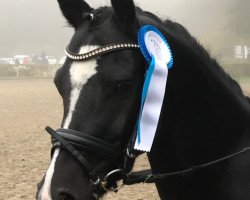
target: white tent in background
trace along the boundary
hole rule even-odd
[[[246,47],[248,46],[236,45],[234,49],[234,57],[237,58],[243,59],[247,59],[249,54],[250,54],[250,48]]]

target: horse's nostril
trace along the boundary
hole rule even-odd
[[[75,200],[75,198],[71,195],[67,193],[60,193],[59,196],[59,200]]]

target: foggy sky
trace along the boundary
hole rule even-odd
[[[66,20],[62,17],[56,0],[0,0],[0,24],[1,28],[0,35],[0,56],[9,56],[11,57],[17,54],[26,54],[30,55],[35,54],[40,54],[44,50],[49,55],[61,56],[64,55],[64,47],[69,41],[73,30],[67,26]],[[169,18],[182,24],[194,35],[201,39],[206,35],[207,31],[211,32],[211,28],[220,26],[225,18],[226,12],[232,5],[235,0],[204,0],[200,1],[196,0],[164,0],[136,0],[136,4],[145,10],[153,12],[164,19]],[[88,3],[93,7],[97,7],[101,5],[110,5],[110,1],[106,0],[97,0],[93,1],[89,0]]]

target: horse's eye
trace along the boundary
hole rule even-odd
[[[118,93],[122,93],[126,92],[129,88],[131,84],[132,83],[128,82],[121,81],[117,83],[116,82],[114,89],[115,92]]]

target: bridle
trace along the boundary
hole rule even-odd
[[[117,191],[122,186],[117,186],[116,182],[123,179],[123,184],[128,185],[144,182],[145,183],[149,183],[175,176],[182,176],[190,173],[222,162],[235,157],[239,155],[250,151],[250,147],[248,147],[224,157],[218,159],[207,163],[191,167],[184,170],[162,174],[152,174],[151,170],[144,170],[131,173],[136,157],[143,152],[137,151],[133,148],[136,136],[136,127],[125,149],[121,149],[102,140],[88,134],[68,129],[59,129],[56,131],[49,127],[45,127],[46,131],[52,136],[52,155],[54,150],[54,149],[59,147],[64,149],[70,153],[74,159],[78,161],[92,183],[96,192],[105,191]],[[82,54],[76,54],[72,52],[67,48],[65,50],[67,57],[73,61],[86,61],[98,56],[100,56],[114,51],[123,50],[139,50],[139,44],[127,43],[121,43],[119,44],[114,44],[106,45],[89,52]],[[79,151],[79,149],[85,150],[105,159],[118,167],[118,168],[108,173],[102,181],[101,179],[90,164]],[[119,165],[123,162],[123,166]]]
[[[126,149],[122,150],[104,141],[90,135],[80,132],[68,129],[60,129],[56,130],[56,131],[49,127],[44,128],[52,137],[52,151],[51,155],[53,155],[54,150],[57,148],[62,148],[69,152],[72,156],[72,157],[78,161],[85,172],[94,186],[96,191],[102,189],[105,191],[117,191],[123,184],[117,187],[116,182],[119,180],[124,179],[128,176],[132,169],[136,156],[140,154],[140,152],[131,152],[132,146],[128,145]],[[84,150],[105,159],[113,164],[119,168],[111,171],[106,174],[103,180],[98,175],[94,170],[88,161],[81,154],[78,150]],[[122,162],[123,166],[120,166]]]
[[[86,61],[98,56],[109,53],[114,51],[121,50],[129,49],[132,50],[137,50],[139,49],[139,45],[138,44],[128,43],[115,43],[113,44],[105,45],[101,47],[86,53],[82,54],[76,54],[70,51],[68,47],[65,48],[65,53],[67,57],[74,61]]]
[[[125,150],[119,148],[91,135],[80,132],[74,130],[66,129],[61,128],[56,131],[49,127],[45,127],[46,131],[52,136],[52,155],[56,147],[62,148],[69,152],[80,164],[89,178],[93,184],[96,190],[102,189],[106,191],[116,191],[120,188],[116,184],[117,181],[125,178],[131,172],[135,159],[135,157],[142,153],[133,150],[133,146],[135,139],[136,134],[135,130]],[[76,54],[70,51],[68,47],[65,48],[65,53],[68,58],[73,61],[87,61],[95,57],[103,55],[114,51],[123,50],[139,50],[139,45],[131,43],[118,43],[114,44],[106,45],[86,53],[82,54]],[[93,169],[89,162],[81,154],[78,150],[84,150],[92,153],[98,156],[103,158],[119,168],[107,173],[104,179],[102,180]],[[123,166],[120,166],[122,162]]]

